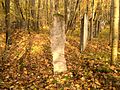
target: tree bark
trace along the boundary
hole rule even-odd
[[[67,70],[66,61],[64,55],[64,51],[66,38],[65,33],[64,17],[63,17],[59,15],[58,14],[58,7],[59,1],[57,0],[55,0],[54,4],[55,3],[54,7],[55,5],[55,11],[53,12],[55,12],[54,16],[53,27],[51,31],[51,47],[53,59],[54,73],[66,72],[65,71]]]
[[[17,26],[18,28],[22,28],[23,26],[23,22],[25,19],[21,8],[19,2],[19,0],[14,0],[15,6],[16,18],[17,22]]]
[[[32,25],[32,27],[34,31],[37,31],[37,28],[36,17],[35,4],[35,0],[30,0],[31,11],[32,21],[31,19]]]
[[[52,23],[53,17],[53,0],[50,0],[50,25]]]
[[[48,0],[46,0],[46,17],[47,23],[49,26],[49,17],[48,6]]]
[[[39,28],[40,22],[40,10],[41,0],[38,0],[38,7],[37,20],[37,30],[41,29]]]
[[[80,41],[81,39],[80,44],[80,48],[81,52],[85,50],[87,44],[88,36],[88,18],[87,14],[85,14],[82,22],[81,25],[83,25],[82,29],[81,27],[81,38]]]
[[[112,37],[113,25],[113,0],[111,0],[111,1],[110,14],[110,26],[109,39],[109,44],[113,43],[112,42]]]
[[[113,33],[112,38],[112,53],[111,64],[116,64],[117,63],[117,59],[118,47],[119,31],[119,0],[113,0],[114,11],[113,24],[113,31],[112,35]]]
[[[90,36],[89,40],[91,40],[93,37],[93,29],[94,25],[93,27],[94,23],[94,0],[92,0],[92,12],[91,25],[90,32]]]
[[[64,15],[65,23],[65,32],[67,29],[67,8],[68,0],[64,0],[64,13],[65,17]]]
[[[99,22],[96,18],[95,23],[95,38],[99,37],[98,36],[99,28],[98,26]]]
[[[84,51],[83,50],[83,39],[84,27],[84,16],[81,20],[81,24],[79,25],[81,25],[80,32],[80,52]]]
[[[76,20],[77,10],[79,8],[79,4],[80,0],[75,1],[77,2],[73,1],[71,1],[71,6],[70,10],[71,8],[70,12],[69,21],[68,19],[66,34],[69,29],[75,30],[73,29],[75,29],[75,25],[76,21],[74,20]],[[74,8],[74,4],[75,2],[75,6]]]
[[[5,12],[6,14],[5,19],[6,31],[6,44],[8,47],[10,43],[11,45],[10,34],[10,0],[5,0]]]

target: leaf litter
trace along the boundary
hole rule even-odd
[[[77,39],[73,37],[67,37],[67,40],[65,50],[65,59],[66,57],[68,71],[63,73],[55,74],[53,72],[52,58],[50,44],[50,39],[48,34],[41,34],[43,33],[36,34],[35,32],[31,32],[31,33],[30,37],[26,30],[20,30],[22,31],[15,32],[13,33],[12,38],[12,45],[11,45],[7,55],[7,58],[5,62],[3,62],[1,57],[0,59],[0,90],[119,90],[120,84],[120,67],[115,66],[111,66],[109,65],[110,55],[110,47],[107,40],[103,39],[93,39],[91,43],[89,40],[86,50],[84,52],[80,53],[79,48],[79,36]],[[0,54],[2,58],[2,53],[4,52],[5,44],[5,35],[3,32],[0,36]]]

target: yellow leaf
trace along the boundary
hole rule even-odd
[[[80,79],[83,81],[85,81],[85,78],[83,77]]]
[[[90,88],[87,89],[90,90]]]

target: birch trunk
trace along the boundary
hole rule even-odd
[[[87,14],[85,14],[84,19],[84,34],[83,39],[84,39],[83,44],[84,48],[83,46],[83,50],[85,50],[87,44],[88,34],[88,18]]]
[[[54,15],[54,18],[53,27],[51,31],[51,47],[53,59],[54,73],[59,72],[57,73],[62,72],[63,72],[67,70],[66,63],[64,55],[65,41],[66,41],[65,30],[64,20],[60,18],[64,18],[57,15]]]
[[[81,30],[81,44],[80,42],[81,46],[80,44],[81,52],[85,50],[87,44],[88,36],[88,17],[86,13],[84,16],[84,18],[82,24],[83,24],[83,28]]]

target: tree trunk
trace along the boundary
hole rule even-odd
[[[32,20],[31,21],[32,25],[32,29],[35,31],[37,31],[37,28],[36,17],[35,4],[35,0],[30,0],[31,12]]]
[[[81,23],[82,26],[81,31],[81,36],[80,36],[81,38],[80,41],[81,39],[80,44],[80,48],[81,52],[85,50],[87,44],[88,36],[88,18],[87,14],[85,14],[82,22]]]
[[[113,43],[112,42],[112,37],[113,25],[113,0],[111,0],[111,1],[110,14],[110,26],[109,39],[109,44]]]
[[[120,39],[120,5],[119,6],[119,41]],[[120,0],[119,1],[119,5],[120,3],[120,1]]]
[[[66,61],[64,55],[65,42],[66,40],[65,31],[64,18],[62,16],[58,15],[57,11],[58,13],[58,5],[59,1],[57,0],[55,0],[55,12],[54,16],[53,27],[51,31],[51,47],[53,59],[54,73],[56,73],[63,72],[67,70]]]
[[[46,17],[47,23],[49,26],[49,17],[48,6],[48,0],[46,0]]]
[[[37,20],[37,30],[41,29],[39,28],[40,22],[40,10],[41,0],[38,0],[38,7]]]
[[[74,30],[75,29],[75,25],[76,21],[74,20],[76,20],[77,10],[79,10],[79,4],[80,0],[75,1],[77,2],[73,1],[71,1],[70,12],[69,19],[67,24],[67,28],[66,33],[69,29]],[[75,6],[74,8],[74,4],[75,2]]]
[[[58,13],[59,7],[59,0],[54,0],[54,5],[55,3],[54,7],[55,9],[55,13]]]
[[[113,33],[112,38],[112,53],[111,64],[116,64],[117,63],[117,59],[118,47],[119,31],[119,0],[113,0],[114,11],[113,24],[113,31],[112,35]]]
[[[100,31],[100,21],[98,19],[98,29],[97,33],[98,37],[97,35],[98,38]]]
[[[119,6],[119,41],[120,39],[120,5]],[[120,3],[120,1],[120,0],[119,1],[119,5]]]
[[[95,38],[99,37],[98,36],[99,28],[98,26],[99,22],[96,18],[95,23]]]
[[[51,25],[53,18],[53,0],[50,0],[50,20],[49,21]]]
[[[65,21],[65,32],[67,29],[67,8],[68,0],[64,0],[64,13],[65,17],[64,15]]]
[[[6,31],[6,44],[8,47],[10,43],[11,45],[10,34],[10,0],[5,0],[5,12],[6,14],[5,19]]]
[[[93,37],[93,29],[94,25],[93,27],[94,23],[94,0],[92,0],[92,12],[91,25],[90,32],[90,36],[89,40],[91,40]]]
[[[17,22],[18,26],[17,24],[18,28],[22,28],[23,26],[23,22],[25,19],[21,8],[19,2],[19,0],[14,0],[15,6],[16,18]]]
[[[82,53],[83,49],[83,39],[84,27],[84,16],[81,20],[81,24],[79,25],[81,25],[80,32],[80,50]]]
[[[27,17],[28,15],[27,19],[28,17],[27,24],[27,29],[30,34],[30,25],[31,27],[30,22],[30,17],[31,19],[30,15],[31,17],[30,13],[30,9],[31,11],[30,6],[31,8],[30,4],[30,0],[26,3],[28,3],[28,13]]]

